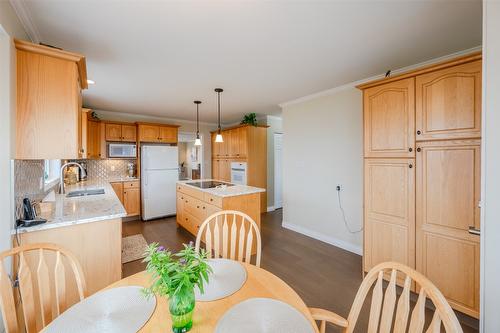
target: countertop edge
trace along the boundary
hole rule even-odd
[[[128,215],[125,213],[120,213],[118,214],[114,214],[105,216],[74,220],[57,222],[53,222],[45,224],[45,223],[33,226],[34,227],[25,227],[15,228],[11,231],[11,235],[21,234],[26,233],[40,231],[48,230],[57,228],[69,226],[89,223],[106,221],[125,217]]]
[[[245,187],[241,191],[241,193],[237,192],[238,193],[223,193],[217,192],[223,189],[208,188],[210,189],[204,189],[191,185],[187,184],[188,182],[211,181],[217,181],[219,180],[207,179],[201,180],[180,180],[175,183],[180,184],[199,191],[223,198],[228,197],[232,197],[266,192],[266,189],[261,188],[247,185],[241,185],[235,184],[236,188],[241,187]],[[228,182],[220,181],[224,183]],[[232,186],[227,188],[233,188]]]

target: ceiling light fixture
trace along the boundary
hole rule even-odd
[[[196,124],[197,128],[196,135],[196,139],[194,145],[197,146],[201,146],[202,144],[200,139],[199,130],[199,104],[203,103],[200,101],[194,101],[194,102],[196,105]]]
[[[95,81],[90,79],[87,79],[87,83],[91,85],[94,85],[95,83]]]
[[[214,142],[221,143],[223,142],[223,138],[221,133],[220,108],[220,93],[224,91],[223,90],[222,88],[217,88],[216,87],[215,92],[217,92],[218,102],[218,129],[217,134]]]

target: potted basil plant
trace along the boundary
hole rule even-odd
[[[143,290],[147,295],[156,294],[160,296],[168,297],[169,303],[169,309],[172,319],[172,331],[175,333],[183,333],[189,331],[193,325],[192,320],[195,304],[194,288],[197,286],[202,294],[204,283],[208,283],[209,275],[212,271],[211,267],[207,264],[207,254],[203,249],[198,254],[190,243],[189,245],[184,244],[184,249],[177,253],[173,254],[157,243],[152,243],[147,247],[145,262],[147,262],[147,271],[153,276],[153,282],[150,287]]]

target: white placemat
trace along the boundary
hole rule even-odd
[[[268,298],[250,298],[230,308],[222,317],[216,325],[215,333],[278,333],[315,333],[311,324],[304,315],[290,305],[280,301]]]
[[[147,298],[141,293],[142,287],[136,286],[128,286],[115,288],[99,292],[91,296],[76,304],[63,313],[45,328],[45,332],[50,333],[88,333],[92,332],[107,333],[135,333],[147,322],[154,311],[156,306],[156,297],[153,295]]]
[[[204,292],[202,295],[197,287],[195,287],[195,299],[198,301],[214,301],[231,295],[241,289],[247,278],[247,272],[243,265],[237,261],[226,259],[210,259],[208,262],[214,272],[209,275],[209,283],[204,286]]]

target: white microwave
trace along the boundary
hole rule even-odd
[[[108,157],[111,158],[136,158],[137,156],[137,149],[135,144],[110,143],[108,146]]]

